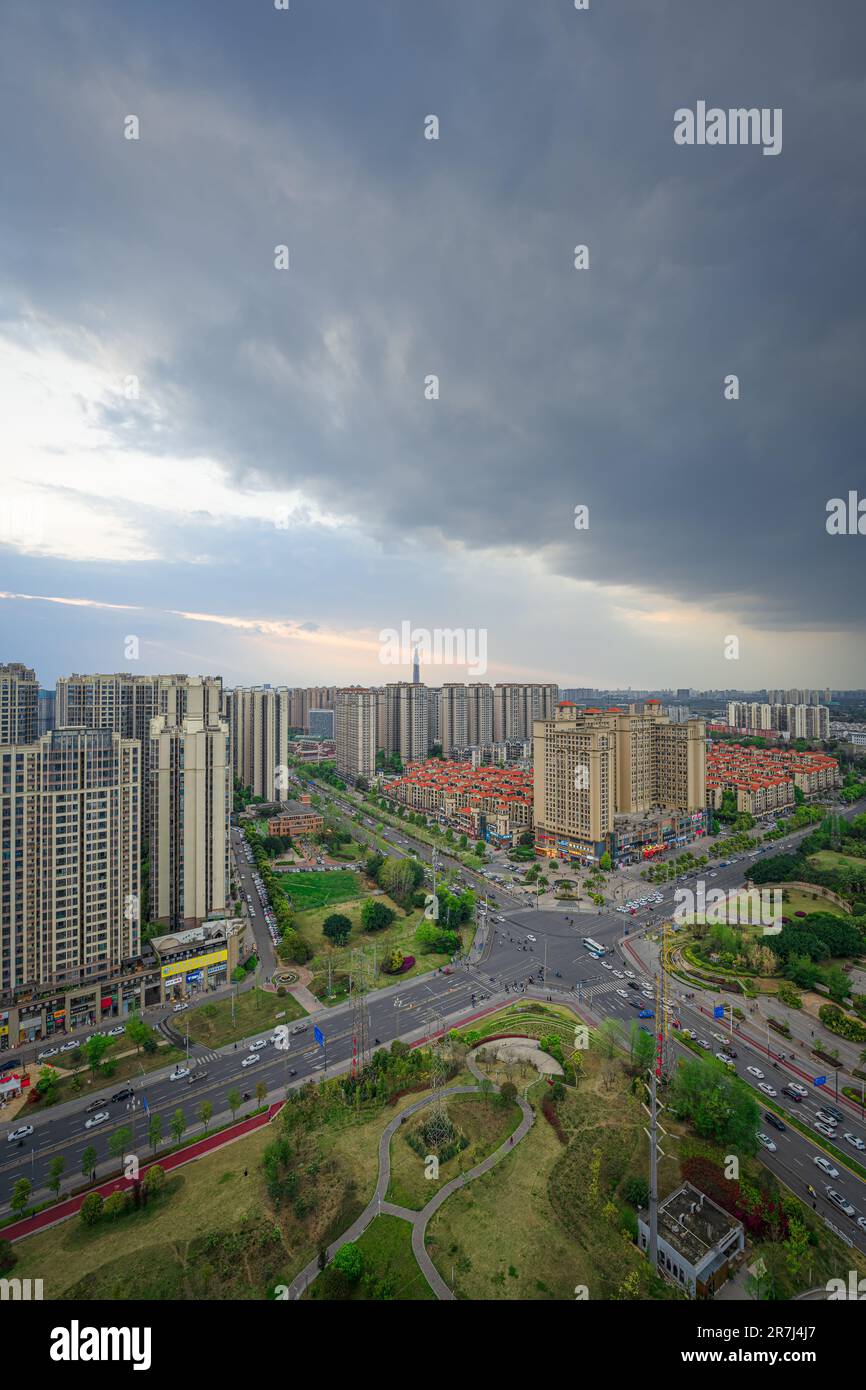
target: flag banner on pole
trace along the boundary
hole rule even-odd
[[[325,1038],[318,1026],[314,1026],[314,1039],[321,1047],[325,1047]]]

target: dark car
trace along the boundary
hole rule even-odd
[[[108,1102],[104,1097],[93,1101],[87,1105],[86,1110],[88,1113],[102,1110]]]
[[[785,1123],[776,1115],[772,1112],[765,1112],[764,1117],[766,1122],[781,1132],[786,1131],[787,1127]]]
[[[782,1088],[782,1094],[797,1103],[801,1103],[803,1097],[786,1086]]]
[[[838,1123],[841,1123],[844,1117],[839,1111],[829,1104],[822,1103],[820,1109]]]
[[[111,1096],[112,1103],[118,1103],[134,1097],[134,1091],[132,1087],[126,1087]]]
[[[633,990],[638,990],[639,986],[637,982],[631,980],[627,982],[629,987]]]
[[[0,1075],[4,1075],[8,1072],[21,1068],[22,1064],[21,1058],[16,1057],[6,1059],[0,1059]]]
[[[738,1057],[736,1049],[730,1046],[726,1046],[723,1050],[729,1057],[734,1059]]]

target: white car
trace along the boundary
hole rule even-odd
[[[829,1177],[835,1179],[839,1177],[839,1171],[825,1156],[815,1156],[813,1159],[814,1164],[822,1170]]]
[[[537,939],[533,934],[527,934],[527,941],[535,943]]]
[[[845,1132],[842,1137],[853,1147],[859,1151],[866,1150],[866,1143],[860,1138],[849,1132]]]
[[[712,1037],[719,1042],[724,1043],[728,1040],[724,1035],[718,1032],[712,1032]]]
[[[8,1133],[7,1138],[8,1142],[16,1142],[28,1137],[33,1134],[34,1130],[33,1125],[24,1125]]]
[[[778,1096],[778,1091],[766,1082],[762,1082],[758,1084],[760,1090],[767,1095],[774,1098]]]
[[[816,1119],[813,1123],[816,1130],[827,1138],[836,1139],[836,1129],[820,1120]]]
[[[55,1055],[58,1053],[58,1048],[48,1048],[37,1054],[37,1062]]]
[[[624,973],[614,968],[613,973],[615,977],[620,979],[624,978],[623,974]]]
[[[109,1119],[109,1113],[106,1111],[102,1111],[90,1116],[85,1123],[85,1128],[89,1129],[98,1125]]]
[[[61,1046],[59,1050],[62,1053],[72,1050],[80,1046],[79,1042],[71,1040]]]
[[[846,1215],[850,1218],[854,1218],[856,1214],[855,1209],[851,1203],[839,1192],[827,1186],[826,1190],[828,1199]]]
[[[794,1092],[805,1098],[809,1095],[808,1088],[799,1083],[793,1082],[788,1082],[787,1085],[789,1090]]]
[[[748,1073],[760,1080],[763,1080],[765,1075],[759,1068],[750,1065],[746,1069]]]
[[[241,1064],[244,1069],[260,1060],[258,1053],[253,1053],[243,1059]]]
[[[189,1004],[183,1002],[178,1004],[174,1005],[173,1010],[174,1013],[178,1013],[187,1009]]]
[[[119,1025],[109,1031],[108,1036],[111,1037],[115,1037],[120,1036],[125,1033],[125,1025]]]
[[[608,962],[603,960],[599,963],[603,966],[601,967],[611,972],[613,969],[612,965]]]
[[[716,1059],[732,1070],[734,1070],[734,1062],[724,1053],[718,1051],[715,1055]]]
[[[777,1145],[765,1132],[759,1132],[757,1136],[760,1142],[769,1152],[777,1152]]]
[[[174,1081],[187,1077],[190,1073],[190,1069],[187,1067],[177,1067],[171,1074],[170,1072],[169,1080]]]
[[[624,969],[623,973],[626,978],[634,979],[635,977],[634,972],[628,969]]]
[[[256,1052],[266,1047],[268,1043],[266,1039],[259,1039],[249,1045],[249,1052]]]
[[[617,989],[616,994],[624,999],[628,999],[629,997],[628,992],[624,989]]]

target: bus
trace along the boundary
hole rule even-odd
[[[599,959],[605,955],[605,949],[602,945],[591,938],[587,937],[583,939],[583,944],[586,950]]]

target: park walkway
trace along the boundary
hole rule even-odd
[[[427,1095],[411,1103],[390,1121],[380,1138],[378,1152],[378,1178],[374,1194],[364,1210],[350,1227],[327,1248],[327,1261],[331,1261],[342,1246],[359,1238],[377,1215],[386,1214],[407,1221],[412,1227],[412,1247],[416,1260],[430,1287],[439,1300],[454,1300],[454,1295],[437,1270],[426,1249],[426,1232],[429,1221],[445,1200],[460,1188],[494,1167],[524,1138],[534,1123],[534,1112],[523,1096],[516,1097],[522,1113],[520,1123],[509,1139],[485,1159],[468,1171],[455,1177],[442,1187],[419,1212],[385,1200],[391,1176],[390,1144],[393,1136],[405,1121],[418,1111],[430,1106],[431,1097]],[[289,1298],[298,1300],[320,1272],[318,1259],[310,1262],[297,1276],[289,1287]],[[443,1097],[465,1094],[483,1094],[482,1086],[462,1085],[443,1089]],[[473,1058],[467,1057],[467,1066],[480,1083],[484,1078]]]

